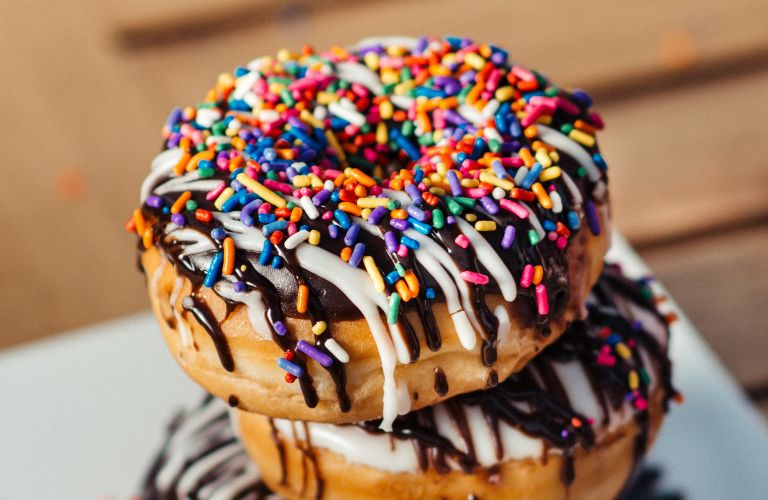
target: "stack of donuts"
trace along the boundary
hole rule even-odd
[[[141,188],[141,204],[125,227],[136,235],[151,302],[170,350],[184,371],[213,397],[176,423],[146,482],[145,498],[236,498],[277,494],[285,498],[612,498],[620,491],[656,434],[671,397],[667,319],[658,312],[647,281],[634,282],[603,262],[610,236],[606,167],[595,138],[603,123],[585,92],[557,87],[544,76],[514,63],[503,48],[456,37],[415,39],[394,37],[364,40],[354,47],[278,52],[221,75],[200,105],[173,109],[163,129],[164,145]]]

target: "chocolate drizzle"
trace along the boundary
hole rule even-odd
[[[440,396],[444,396],[448,393],[449,387],[447,379],[445,373],[439,367],[435,367],[434,372],[434,389],[436,393]]]
[[[649,420],[647,406],[650,395],[647,383],[632,391],[628,386],[627,379],[631,371],[643,371],[649,375],[656,373],[658,386],[663,392],[664,410],[676,392],[671,384],[671,368],[666,353],[666,328],[661,343],[629,312],[630,303],[647,311],[658,319],[660,325],[667,325],[645,293],[648,289],[621,276],[617,268],[608,266],[587,304],[589,316],[587,321],[576,321],[560,339],[531,361],[524,369],[492,389],[456,396],[441,404],[458,432],[461,442],[460,448],[442,435],[434,417],[435,408],[426,408],[396,418],[392,434],[399,439],[410,440],[416,448],[420,469],[432,468],[440,473],[448,473],[451,462],[468,473],[477,470],[480,465],[467,421],[467,408],[479,408],[490,430],[496,458],[501,460],[505,453],[500,430],[502,423],[518,429],[530,436],[544,440],[545,449],[553,448],[561,450],[563,459],[562,480],[566,486],[574,480],[573,456],[576,446],[589,450],[595,443],[597,429],[607,427],[612,415],[630,402],[639,430],[636,438],[635,458],[642,456],[647,446]],[[559,363],[580,363],[602,410],[602,420],[591,425],[586,417],[575,410],[556,368]],[[621,342],[636,346],[627,359],[617,356],[613,366],[596,361],[606,342]],[[379,434],[379,420],[355,424],[373,434]],[[653,366],[646,366],[639,352],[640,347],[648,354]]]
[[[185,311],[191,312],[200,325],[206,330],[214,344],[223,368],[230,372],[234,371],[235,365],[226,337],[222,331],[219,323],[204,301],[192,295],[184,298],[182,302],[182,306]]]

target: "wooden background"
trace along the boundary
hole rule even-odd
[[[148,307],[143,280],[136,271],[133,238],[121,229],[137,200],[138,187],[160,145],[160,128],[171,106],[196,103],[219,74],[258,55],[310,43],[320,47],[349,43],[374,34],[459,34],[506,46],[516,61],[542,70],[559,83],[587,88],[592,94],[609,127],[599,140],[609,163],[616,225],[630,238],[742,383],[757,397],[768,397],[768,251],[768,136],[768,3],[763,0],[618,2],[406,0],[281,1],[276,0],[70,1],[4,0],[0,5],[0,135],[3,154],[0,187],[0,226],[4,242],[0,246],[0,348]]]

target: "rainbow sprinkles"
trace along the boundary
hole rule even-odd
[[[249,305],[255,332],[273,337],[285,354],[274,361],[285,371],[286,382],[299,381],[307,405],[318,404],[306,364],[316,362],[333,376],[342,412],[351,405],[344,389],[344,366],[350,356],[333,337],[323,298],[312,290],[319,279],[332,285],[368,320],[380,357],[384,376],[384,429],[409,409],[408,390],[394,378],[396,364],[418,360],[420,344],[404,315],[407,308],[418,309],[428,349],[439,350],[441,341],[429,305],[434,301],[445,301],[461,344],[470,351],[479,345],[483,363],[493,365],[500,320],[483,302],[486,290],[530,305],[537,327],[546,335],[548,321],[563,307],[562,278],[568,244],[584,225],[595,235],[601,232],[606,165],[594,140],[603,123],[585,92],[558,88],[541,75],[511,62],[506,51],[494,46],[451,37],[410,39],[392,38],[366,40],[351,49],[280,51],[276,57],[263,57],[220,77],[201,105],[172,111],[162,131],[166,149],[156,159],[142,189],[141,205],[126,226],[138,234],[145,249],[157,245],[186,277],[227,299]],[[287,327],[285,315],[310,319],[316,342],[297,341]],[[270,282],[283,271],[294,299],[287,305]],[[192,299],[184,306],[202,322],[211,319]],[[236,369],[225,345],[216,347],[228,371]]]

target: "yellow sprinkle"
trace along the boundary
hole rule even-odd
[[[318,104],[324,105],[328,105],[332,102],[337,102],[337,97],[335,94],[327,92],[318,92],[316,100]]]
[[[447,194],[446,190],[442,188],[434,186],[429,188],[429,192],[439,197],[446,196]]]
[[[240,266],[240,270],[243,272],[247,271],[248,268],[247,265],[244,264]]]
[[[552,161],[547,152],[545,148],[540,148],[536,150],[535,159],[543,166],[541,167],[547,168],[552,165]]]
[[[398,95],[403,95],[407,94],[409,90],[413,89],[416,85],[413,80],[408,80],[399,84],[394,87],[394,93]]]
[[[363,208],[374,208],[380,206],[386,207],[390,202],[390,198],[365,197],[357,199],[357,206]]]
[[[504,102],[512,98],[514,94],[514,89],[510,86],[505,86],[507,87],[502,87],[496,90],[495,94],[495,98],[500,102]]]
[[[631,352],[629,348],[622,342],[618,342],[620,343],[616,344],[615,349],[617,354],[624,359],[629,359],[631,356]]]
[[[363,262],[364,266],[370,277],[376,290],[381,293],[384,293],[386,290],[385,284],[380,272],[375,263],[373,257],[369,256],[363,257]]]
[[[227,187],[222,192],[216,200],[215,199],[214,206],[220,211],[221,211],[224,203],[233,196],[235,192],[233,188]]]
[[[327,325],[325,321],[318,321],[318,322],[314,324],[311,328],[312,332],[316,335],[320,335],[325,332],[326,328],[327,330]]]
[[[314,229],[310,231],[310,234],[308,238],[308,242],[313,245],[318,245],[320,242],[321,237],[321,233],[318,231]]]
[[[475,229],[478,231],[492,231],[496,230],[496,223],[493,221],[489,221],[485,220],[487,221],[479,221],[474,224]]]
[[[346,156],[338,141],[336,137],[331,130],[325,130],[325,135],[327,140],[331,147],[337,154],[341,162],[344,167],[346,164]]]
[[[472,213],[467,213],[465,217],[466,220],[470,222],[473,222],[477,220],[477,215]]]
[[[559,162],[560,156],[559,158],[559,153],[555,151],[553,151],[548,153],[553,162],[554,163],[555,163]]]
[[[264,200],[276,207],[281,208],[287,206],[286,200],[262,184],[244,173],[237,174],[236,180]]]
[[[378,70],[379,64],[379,57],[377,53],[372,51],[366,53],[363,59],[365,63],[370,69],[374,71]]]
[[[549,181],[557,178],[561,176],[561,171],[560,167],[556,166],[551,167],[546,169],[540,174],[539,179],[543,182]]]
[[[473,188],[478,186],[479,184],[479,180],[475,179],[465,178],[467,179],[462,179],[460,182],[461,186],[467,188]]]
[[[376,142],[383,145],[387,144],[388,140],[388,130],[385,123],[382,121],[377,125],[376,134]]]
[[[628,381],[630,389],[634,390],[638,388],[639,386],[639,377],[636,371],[632,370],[629,374]]]
[[[573,140],[587,147],[591,147],[595,145],[595,140],[594,136],[580,130],[574,128],[569,132],[568,136]]]
[[[302,110],[300,114],[300,119],[306,123],[316,128],[324,128],[323,123],[315,118],[308,110]]]
[[[475,70],[481,70],[484,66],[486,61],[479,54],[472,52],[465,54],[464,61]]]
[[[361,210],[361,216],[364,220],[368,220],[369,216],[372,211],[370,208],[363,208],[365,209]]]
[[[395,84],[399,82],[400,77],[398,72],[391,68],[386,68],[381,71],[381,80],[384,85]]]
[[[510,191],[514,188],[514,184],[512,181],[501,179],[494,175],[488,172],[481,172],[479,178],[480,182],[485,182],[494,186],[502,188],[506,191]]]
[[[379,112],[382,119],[386,120],[391,118],[393,114],[394,110],[391,101],[387,100],[383,100],[379,105]]]
[[[292,180],[294,186],[297,187],[306,187],[310,185],[310,180],[309,176],[305,175],[295,175]]]
[[[324,183],[323,183],[322,179],[315,174],[313,173],[309,173],[308,176],[310,180],[310,184],[312,188],[322,187]]]

